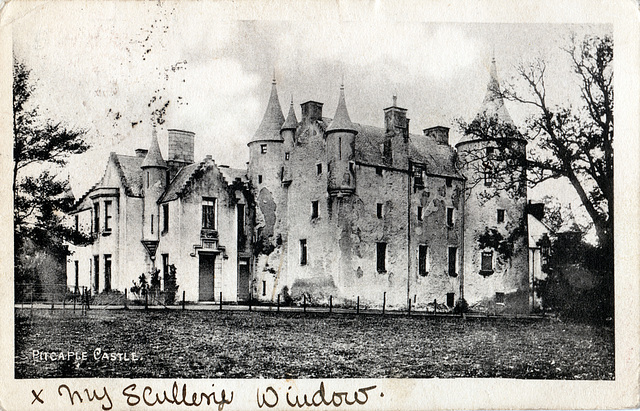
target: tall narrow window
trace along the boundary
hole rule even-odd
[[[305,239],[301,239],[300,242],[300,265],[306,265],[307,263],[307,240]]]
[[[168,232],[169,228],[169,204],[164,204],[162,205],[163,217],[163,232]]]
[[[449,307],[454,307],[454,305],[455,293],[447,293],[446,298],[448,308]]]
[[[262,175],[258,175],[258,184],[262,184],[263,178],[263,176]]]
[[[505,210],[503,209],[498,209],[497,212],[497,223],[503,223],[505,219]]]
[[[387,244],[383,242],[378,242],[376,248],[376,252],[377,270],[379,273],[386,272],[386,248]]]
[[[419,206],[417,208],[417,217],[418,221],[422,221],[423,219],[423,207]]]
[[[96,233],[99,233],[100,229],[100,210],[99,203],[95,203],[94,206],[94,229]]]
[[[264,279],[262,282],[262,295],[265,296],[266,296],[266,282]]]
[[[148,170],[146,173],[146,187],[149,188],[150,184],[150,173]]]
[[[320,163],[316,165],[316,173],[317,175],[321,175],[322,173],[322,164]]]
[[[449,247],[448,250],[448,274],[453,277],[457,276],[457,248],[455,247]]]
[[[79,261],[77,260],[74,261],[75,277],[75,286],[74,291],[76,292],[78,291],[79,283]]]
[[[105,201],[104,204],[104,227],[105,231],[109,231],[111,230],[111,226],[110,222],[112,217],[111,214],[111,209],[112,201]]]
[[[261,144],[260,146],[261,154],[266,154],[267,152],[267,144]]]
[[[493,252],[491,251],[486,251],[481,253],[481,271],[488,274],[493,272]]]
[[[448,187],[452,187],[452,178],[448,177],[446,179],[446,186]]]
[[[169,272],[169,254],[162,254],[162,265],[163,285],[166,290],[166,280],[168,276]]]
[[[152,235],[154,232],[154,216],[152,213],[150,216],[150,231]]]
[[[245,205],[243,204],[237,204],[237,231],[239,236],[244,236],[245,234]]]
[[[77,213],[75,216],[75,231],[78,232],[79,230],[79,217]]]
[[[427,245],[419,245],[418,256],[418,261],[419,275],[424,276],[428,275],[430,269],[429,258],[429,249]]]
[[[209,198],[207,199],[203,199],[202,204],[202,228],[209,229],[216,229],[216,198]]]
[[[99,255],[94,255],[94,259],[93,263],[94,269],[94,291],[97,293],[99,290],[99,276],[100,268],[99,270],[100,264],[100,260]]]
[[[316,199],[316,201],[312,201],[312,209],[311,218],[313,219],[318,218],[319,214],[319,203]]]
[[[377,203],[377,211],[376,209],[377,218],[379,219],[383,218],[383,204],[381,203]]]
[[[341,161],[342,157],[342,141],[341,137],[338,137],[338,150],[339,158]]]
[[[454,225],[454,209],[452,208],[447,208],[447,226],[449,227],[453,227]]]
[[[107,292],[111,290],[111,255],[109,254],[105,254],[104,257],[104,291]]]
[[[484,185],[488,187],[490,187],[492,184],[492,171],[491,166],[487,165],[485,165],[483,174],[484,176]]]

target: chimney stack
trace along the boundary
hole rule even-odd
[[[302,121],[305,122],[317,121],[322,120],[322,109],[323,103],[318,102],[314,101],[307,101],[301,105],[302,117]]]
[[[429,128],[423,130],[425,136],[428,137],[434,138],[437,143],[440,144],[445,145],[449,144],[449,128],[441,126],[437,126]]]
[[[135,150],[136,156],[137,157],[141,158],[145,158],[148,152],[148,150],[146,149],[139,148]]]

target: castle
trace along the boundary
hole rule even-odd
[[[384,300],[388,308],[405,308],[411,303],[416,309],[434,307],[450,309],[463,297],[472,309],[520,313],[529,312],[534,304],[529,256],[525,170],[514,177],[521,190],[502,192],[490,185],[490,173],[485,176],[485,184],[466,184],[478,170],[468,160],[474,152],[500,150],[503,145],[489,139],[466,136],[453,147],[449,143],[449,128],[438,126],[426,129],[420,135],[410,133],[406,109],[397,106],[395,95],[391,106],[384,109],[382,128],[351,122],[343,86],[332,118],[323,117],[323,103],[309,100],[301,105],[301,119],[297,120],[292,101],[285,119],[274,81],[263,119],[248,145],[251,157],[246,170],[218,165],[210,156],[199,162],[194,161],[194,133],[169,128],[167,160],[162,157],[154,129],[149,150],[138,149],[135,156],[111,153],[103,178],[79,200],[71,217],[76,229],[92,233],[95,239],[90,246],[74,247],[68,261],[68,286],[89,286],[95,292],[128,289],[140,275],[158,267],[161,279],[166,279],[170,264],[177,268],[177,283],[188,301],[244,302],[250,299],[275,302],[279,295],[314,304],[352,304],[358,299],[362,307],[380,308]],[[505,122],[512,122],[500,95],[494,60],[481,112]],[[487,231],[509,240],[510,252],[506,254],[497,244],[478,240]],[[516,135],[509,137],[508,145],[525,156],[526,142]]]

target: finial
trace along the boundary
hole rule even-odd
[[[394,91],[393,95],[392,99],[393,97],[393,106],[394,108],[397,104],[397,92]]]
[[[273,83],[275,86],[276,82],[276,71],[274,66],[273,71],[272,85]]]
[[[495,61],[495,44],[493,44],[492,49],[492,63],[495,63],[496,59]]]
[[[291,92],[291,99],[290,103],[293,107],[293,95]]]
[[[343,90],[344,90],[344,73],[342,73],[341,84],[341,85],[340,89]]]

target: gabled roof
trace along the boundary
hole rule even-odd
[[[280,131],[285,119],[284,118],[277,94],[276,83],[274,78],[272,85],[272,89],[266,110],[262,120],[257,130],[249,144],[259,141],[283,141]]]
[[[357,131],[354,126],[350,119],[347,109],[345,99],[344,90],[344,86],[341,86],[340,91],[340,95],[338,103],[334,117],[330,124],[326,130],[326,132],[339,131]]]
[[[173,178],[164,194],[159,198],[158,203],[168,202],[178,199],[191,182],[195,181],[201,174],[197,171],[204,171],[211,167],[216,167],[222,175],[227,184],[231,185],[234,181],[238,179],[244,182],[248,181],[246,170],[224,167],[218,167],[210,157],[206,157],[203,161],[187,165],[181,168],[176,176]]]

